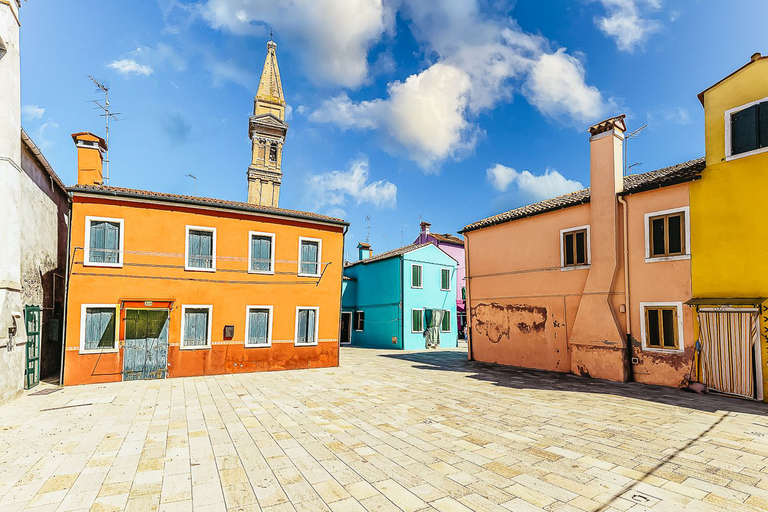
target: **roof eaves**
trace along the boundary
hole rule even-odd
[[[67,189],[66,185],[61,180],[55,172],[50,164],[42,153],[38,146],[34,142],[25,131],[22,127],[21,132],[21,137],[23,142],[25,143],[32,154],[38,162],[55,183],[66,193]]]
[[[588,195],[585,197],[572,203],[564,204],[522,214],[518,216],[497,219],[481,225],[482,221],[481,222],[470,224],[458,232],[462,234],[484,228],[490,227],[501,224],[534,216],[564,209],[585,204],[590,202],[590,196]]]

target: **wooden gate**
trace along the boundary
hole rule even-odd
[[[167,369],[168,337],[168,325],[169,311],[165,309],[142,310],[138,309],[126,309],[125,318],[125,339],[123,355],[124,366],[123,380],[158,379],[165,378]]]
[[[41,310],[39,306],[33,306],[27,305],[24,309],[25,326],[27,338],[26,347],[25,381],[24,383],[25,389],[29,389],[39,384],[40,376],[41,316]]]

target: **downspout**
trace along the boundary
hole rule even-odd
[[[625,349],[626,378],[629,383],[634,380],[632,359],[633,355],[632,348],[631,321],[630,289],[629,286],[629,260],[628,237],[628,205],[621,195],[617,195],[618,201],[621,203],[623,211],[623,253],[624,275],[626,332]]]
[[[64,305],[63,316],[62,340],[61,342],[62,346],[60,364],[59,386],[63,386],[63,375],[65,356],[68,320],[69,298],[69,284],[71,271],[70,262],[70,258],[74,259],[71,253],[72,220],[73,200],[73,193],[67,193],[69,206],[68,210],[67,241],[67,253],[65,265],[67,271],[65,275]]]
[[[465,281],[466,297],[465,301],[466,325],[465,330],[468,347],[468,360],[474,361],[472,344],[471,311],[471,283],[470,260],[469,240],[468,233],[464,233],[465,245]]]
[[[344,260],[345,248],[345,237],[350,226],[345,226],[343,231],[342,238],[341,265],[340,293],[339,310],[339,325],[337,339],[337,368],[340,364],[341,330],[343,310],[343,298],[344,276],[344,272],[345,264]],[[352,325],[351,322],[349,327],[350,331],[350,342],[351,340],[351,335]]]

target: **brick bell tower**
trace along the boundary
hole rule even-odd
[[[267,44],[267,54],[258,89],[254,101],[254,113],[249,119],[249,135],[252,145],[252,160],[247,172],[248,186],[248,202],[256,205],[277,207],[278,205],[282,174],[281,166],[282,150],[288,126],[285,122],[285,103],[276,54],[277,43],[270,40]]]

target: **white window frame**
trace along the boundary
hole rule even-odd
[[[273,305],[246,305],[246,317],[244,339],[244,346],[247,348],[255,348],[272,347],[273,318]],[[267,342],[265,343],[248,343],[248,336],[250,324],[250,309],[265,309],[269,311]]]
[[[647,213],[644,215],[645,249],[645,262],[649,263],[666,261],[685,260],[691,260],[690,211],[689,206],[670,209]],[[685,222],[684,226],[685,232],[685,254],[670,256],[660,256],[652,257],[650,253],[651,247],[650,230],[649,221],[651,217],[678,213],[683,211]]]
[[[85,223],[84,257],[83,265],[86,266],[119,268],[123,268],[124,240],[124,219],[120,218],[114,218],[94,216],[85,216]],[[117,263],[95,262],[90,262],[90,244],[91,222],[93,221],[102,221],[119,223],[120,227],[118,261]]]
[[[217,230],[215,227],[188,225],[185,226],[185,251],[184,262],[185,270],[189,271],[216,272],[216,264]],[[190,230],[203,231],[207,231],[213,233],[212,248],[212,268],[193,267],[189,266],[189,234]]]
[[[590,225],[583,225],[581,226],[573,227],[560,230],[560,266],[561,271],[568,271],[591,268],[591,236]],[[564,235],[570,232],[579,231],[581,230],[586,230],[586,264],[582,265],[568,266],[565,265],[564,245]]]
[[[452,270],[451,268],[441,267],[440,276],[440,290],[443,291],[451,291],[451,280]],[[444,271],[448,271],[448,288],[442,288],[442,272]]]
[[[253,231],[249,231],[248,240],[248,273],[256,274],[275,275],[275,234],[273,233]],[[252,237],[254,236],[271,237],[270,271],[256,270],[251,270],[252,244]]]
[[[725,157],[726,161],[729,161],[762,153],[768,151],[768,147],[760,148],[750,151],[734,155],[732,154],[731,133],[731,115],[738,112],[760,103],[768,101],[768,97],[766,97],[761,99],[739,106],[726,110],[724,114],[725,152]]]
[[[450,333],[452,329],[452,325],[451,321],[452,311],[450,310],[445,310],[446,312],[446,316],[445,314],[444,318],[448,318],[449,325],[449,329],[447,330],[443,330],[443,326],[441,321],[440,332],[443,333]]]
[[[312,238],[299,236],[298,255],[298,271],[297,275],[301,277],[320,277],[322,272],[322,239]],[[318,272],[314,274],[301,273],[301,266],[302,262],[301,257],[301,249],[303,241],[314,242],[318,242],[318,255],[317,268]]]
[[[412,308],[410,318],[411,322],[411,334],[422,334],[426,330],[424,325],[425,321],[425,308]],[[413,313],[415,311],[421,311],[421,318],[422,330],[418,331],[414,330]]]
[[[90,304],[81,304],[80,340],[79,354],[117,353],[119,351],[119,347],[118,343],[120,319],[118,306],[114,303],[110,304]],[[113,309],[115,312],[115,338],[113,348],[92,349],[88,350],[85,349],[85,336],[86,316],[88,308],[94,308]]]
[[[181,306],[181,329],[179,341],[179,346],[180,350],[203,350],[211,348],[212,320],[212,305],[195,305],[187,304]],[[208,314],[207,345],[191,346],[185,346],[184,343],[185,321],[185,313],[187,309],[208,309]]]
[[[640,302],[639,307],[641,323],[641,339],[642,351],[647,352],[651,352],[673,354],[682,354],[685,350],[685,341],[683,315],[683,309],[682,302]],[[650,347],[647,344],[647,339],[645,315],[645,309],[654,307],[677,307],[677,327],[679,336],[677,349]]]
[[[294,346],[318,346],[319,322],[319,306],[296,306],[295,325]],[[301,310],[315,310],[316,314],[314,343],[298,343],[298,334],[299,312]]]
[[[363,332],[364,330],[364,325],[365,319],[364,315],[365,311],[363,310],[358,310],[353,313],[353,330],[356,332]],[[358,329],[357,326],[357,315],[360,313],[364,314],[363,315],[363,329]]]
[[[423,272],[423,265],[414,263],[412,263],[411,266],[411,270],[409,280],[410,278],[411,284],[411,288],[416,289],[423,289],[423,283],[424,279]],[[420,285],[416,287],[413,283],[413,267],[418,267],[421,269],[420,272]]]

